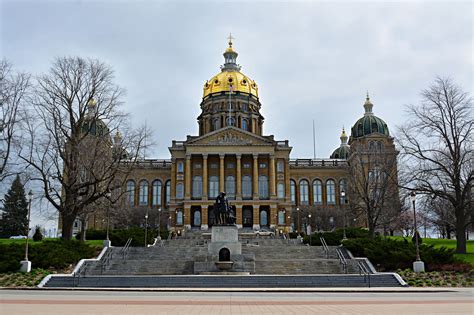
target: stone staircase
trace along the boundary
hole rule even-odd
[[[86,261],[73,276],[52,276],[43,286],[48,287],[116,287],[120,288],[133,287],[194,288],[266,287],[270,288],[299,287],[356,287],[379,286],[399,286],[403,284],[395,274],[380,274],[362,275],[357,260],[348,255],[346,268],[342,265],[337,253],[337,247],[332,245],[327,253],[323,247],[302,245],[295,240],[265,238],[241,239],[242,247],[241,261],[235,261],[234,271],[245,271],[251,275],[244,276],[237,273],[203,273],[195,276],[199,263],[206,261],[216,261],[217,257],[209,257],[207,245],[209,241],[206,237],[195,237],[187,239],[176,239],[164,241],[163,246],[143,247],[132,247],[124,254],[122,248],[110,247],[99,261]]]

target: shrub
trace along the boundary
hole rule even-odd
[[[36,226],[34,235],[33,236],[33,241],[38,242],[38,241],[42,241],[43,237],[43,235],[42,235],[40,226]]]
[[[411,268],[416,255],[416,250],[414,244],[405,239],[401,241],[387,238],[382,238],[378,237],[373,239],[349,239],[344,242],[344,246],[350,250],[354,256],[361,257],[367,257],[374,265],[379,266],[383,270],[391,270]],[[455,250],[442,247],[440,248],[434,248],[434,246],[424,244],[420,246],[420,255],[425,264],[427,271],[438,269],[440,265],[459,265],[459,261],[455,258],[454,254]]]
[[[124,246],[129,238],[132,238],[131,246],[144,246],[144,242],[145,232],[144,228],[134,227],[127,229],[117,229],[109,230],[109,238],[113,246]],[[86,231],[86,240],[106,240],[106,230],[100,230],[90,229]],[[147,244],[152,244],[154,239],[158,234],[158,229],[148,229],[147,234]],[[161,230],[160,233],[162,239],[167,239],[169,231],[165,230]],[[76,235],[76,239],[80,239],[80,235]]]

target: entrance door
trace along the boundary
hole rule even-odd
[[[260,214],[259,223],[261,227],[269,227],[270,214],[270,210],[268,206],[261,206],[260,209]]]
[[[197,206],[193,206],[191,207],[192,223],[192,227],[201,227],[201,207]]]
[[[248,227],[252,228],[253,226],[253,207],[251,206],[243,206],[242,211],[243,228],[244,227]]]
[[[214,215],[213,206],[208,206],[208,227],[211,228],[214,224],[215,219]]]

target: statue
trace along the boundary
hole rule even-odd
[[[230,207],[225,192],[221,192],[217,197],[213,208],[215,221],[214,223],[217,225],[234,225],[236,222],[236,218],[235,214],[234,207]]]

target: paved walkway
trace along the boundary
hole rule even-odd
[[[288,292],[284,293],[242,292],[152,292],[94,291],[4,290],[0,291],[0,315],[15,314],[128,314],[286,314],[372,314],[474,314],[474,289],[462,289],[449,292],[419,292],[413,291],[409,293],[377,292],[353,292],[349,293],[335,292],[314,292],[308,293]]]

